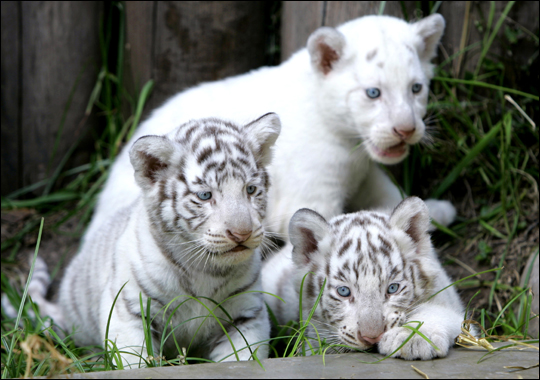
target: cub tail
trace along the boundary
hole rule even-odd
[[[39,307],[40,315],[43,316],[49,316],[59,327],[63,327],[63,320],[58,305],[46,299],[47,290],[51,282],[46,262],[42,258],[38,256],[35,262],[33,274],[28,287],[28,294],[34,303]],[[2,307],[6,315],[11,318],[16,318],[18,312],[8,299],[7,294],[2,294]],[[31,318],[36,318],[31,307],[28,312],[28,314]],[[30,263],[32,260],[32,255],[30,258]]]

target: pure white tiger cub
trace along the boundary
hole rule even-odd
[[[179,347],[185,347],[189,356],[204,357],[214,360],[236,360],[232,347],[222,329],[209,313],[206,306],[220,318],[231,339],[241,361],[251,358],[250,349],[245,348],[248,343],[259,358],[267,357],[267,346],[259,343],[269,339],[269,320],[261,293],[239,293],[261,290],[260,276],[261,258],[258,246],[265,243],[265,230],[262,222],[265,217],[269,179],[266,168],[271,159],[271,149],[280,131],[280,119],[271,112],[242,127],[229,122],[213,118],[190,121],[164,136],[143,136],[134,143],[129,153],[141,195],[133,203],[119,211],[86,237],[80,251],[67,268],[60,287],[58,307],[63,318],[63,328],[75,330],[74,338],[77,345],[103,345],[108,318],[114,298],[125,283],[113,311],[108,335],[120,350],[148,356],[144,343],[139,294],[146,309],[147,299],[151,297],[152,339],[154,353],[159,352],[163,330],[173,330]],[[172,314],[178,304],[187,300],[186,296],[207,297],[219,303],[228,313],[227,317],[215,303],[205,299],[186,301]],[[173,339],[169,336],[162,353],[177,355]],[[140,357],[127,353],[122,358],[125,364],[140,363]],[[164,314],[164,306],[175,300]],[[167,325],[167,318],[172,315],[172,321]],[[44,315],[51,311],[41,308]]]
[[[347,211],[394,207],[403,199],[398,190],[376,163],[393,164],[402,161],[407,155],[411,146],[425,139],[425,126],[422,119],[426,113],[430,80],[433,75],[433,66],[430,62],[434,55],[445,25],[442,15],[434,14],[412,24],[390,16],[367,16],[352,20],[336,28],[324,27],[317,29],[308,39],[307,46],[278,67],[266,67],[239,76],[201,85],[178,94],[156,109],[137,131],[134,137],[150,134],[163,134],[192,118],[215,116],[242,123],[271,110],[279,115],[283,126],[269,171],[273,186],[269,191],[268,228],[286,238],[290,218],[299,208],[311,208],[328,219]],[[99,226],[110,214],[133,201],[141,192],[134,182],[127,149],[117,159],[97,205],[89,231]],[[448,201],[429,200],[428,205],[432,218],[445,225],[452,223],[456,211]]]
[[[464,315],[464,309],[456,290],[452,287],[430,298],[434,294],[452,283],[438,260],[427,231],[430,222],[427,207],[419,198],[409,197],[401,202],[390,215],[373,211],[363,211],[334,217],[328,222],[319,214],[307,208],[297,211],[290,222],[289,233],[293,247],[287,246],[264,265],[262,274],[264,290],[282,297],[286,304],[271,296],[264,297],[282,325],[299,317],[299,289],[303,276],[310,271],[303,286],[303,319],[307,318],[326,279],[326,286],[312,320],[322,338],[329,343],[346,345],[361,350],[376,345],[379,352],[385,355],[393,353],[412,332],[402,325],[410,321],[424,322],[420,329],[437,347],[436,351],[422,336],[416,335],[392,356],[407,359],[429,359],[446,356],[455,339],[459,335]],[[316,336],[311,325],[307,335]]]

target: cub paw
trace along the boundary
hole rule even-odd
[[[424,328],[422,331],[439,350],[435,350],[432,345],[420,336],[416,334],[400,349],[391,356],[398,357],[408,360],[429,360],[438,357],[445,357],[448,353],[450,347],[449,340],[437,332],[426,332]],[[408,338],[412,331],[402,327],[398,327],[390,330],[384,334],[381,340],[378,344],[378,349],[380,353],[386,356],[394,352]]]
[[[225,341],[218,343],[216,347],[212,350],[209,356],[209,359],[218,362],[223,361],[223,362],[240,360],[241,361],[246,361],[254,358],[251,352],[255,350],[257,358],[264,359],[268,357],[268,350],[267,346],[263,345],[259,346],[252,345],[251,350],[244,344],[237,344],[240,342],[234,342],[236,350],[236,356],[229,341],[225,339]]]
[[[456,210],[452,203],[448,201],[444,200],[428,199],[425,203],[429,210],[430,217],[435,221],[440,224],[444,226],[448,226],[455,220],[456,214]],[[429,231],[432,231],[436,229],[435,225],[430,224]]]

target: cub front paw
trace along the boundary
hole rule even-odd
[[[450,345],[447,339],[436,332],[427,332],[422,329],[422,333],[428,337],[431,341],[439,350],[435,350],[432,345],[416,333],[404,346],[397,350],[410,335],[413,332],[407,328],[399,327],[390,330],[384,334],[381,340],[378,344],[378,351],[385,356],[397,351],[391,357],[399,357],[408,360],[429,360],[438,357],[445,357],[448,353]]]

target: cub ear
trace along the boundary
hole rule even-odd
[[[428,229],[430,225],[429,211],[425,203],[419,197],[408,197],[399,203],[393,211],[390,217],[390,225],[403,231],[412,239],[415,245],[417,253],[426,252],[430,244],[430,237],[428,233]]]
[[[289,227],[289,235],[293,248],[293,260],[295,264],[304,266],[310,263],[314,259],[314,254],[319,251],[321,242],[330,232],[330,227],[326,220],[321,215],[314,211],[306,208],[304,208],[297,211],[290,220]]]
[[[331,27],[321,27],[311,34],[307,42],[307,48],[311,58],[311,64],[315,71],[323,73],[325,75],[329,73],[337,62],[342,58],[346,41],[342,33]]]
[[[148,190],[156,183],[160,176],[167,168],[171,162],[172,155],[174,154],[175,148],[173,142],[163,136],[158,136],[150,135],[141,137],[134,143],[129,152],[130,160],[135,171],[135,178],[138,185],[144,190]]]
[[[445,28],[445,21],[442,15],[438,14],[433,14],[413,24],[413,27],[417,34],[420,38],[420,42],[417,47],[418,53],[422,61],[429,61],[436,56],[436,50]]]
[[[267,113],[248,124],[244,127],[247,137],[252,141],[254,141],[257,150],[255,153],[259,162],[266,167],[271,161],[272,156],[270,148],[273,146],[279,135],[281,130],[281,123],[277,113]]]

